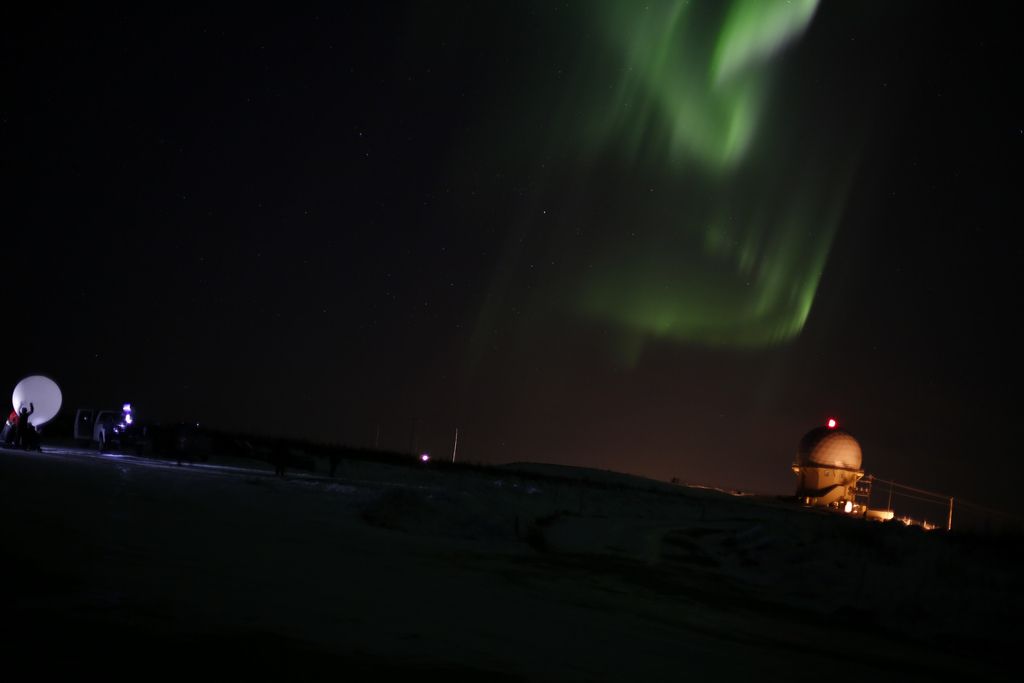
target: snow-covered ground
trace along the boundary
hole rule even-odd
[[[614,474],[534,464],[470,471],[343,461],[335,479],[303,473],[279,480],[266,471],[216,462],[187,466],[147,459],[105,456],[73,449],[53,449],[41,454],[0,450],[0,505],[6,666],[24,659],[36,670],[94,668],[109,675],[216,669],[249,673],[334,671],[337,677],[368,678],[388,674],[455,680],[665,680],[748,679],[909,680],[1012,678],[1009,663],[1021,633],[1020,540],[953,536],[890,524],[872,524],[792,507],[780,501],[688,488]]]

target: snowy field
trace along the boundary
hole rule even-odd
[[[473,470],[451,470],[342,461],[335,479],[305,473],[278,479],[265,470],[209,463],[179,467],[165,461],[109,456],[72,449],[52,449],[42,454],[0,450],[0,530],[5,668],[28,663],[33,673],[94,671],[117,677],[211,672],[366,679],[405,674],[428,680],[666,681],[671,680],[1017,680],[1009,664],[1021,638],[1021,541],[929,533],[895,523],[877,525],[796,508],[782,502],[681,487],[622,475],[539,465]]]

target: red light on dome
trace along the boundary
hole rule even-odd
[[[829,418],[827,422],[827,427],[830,429],[835,429],[837,426],[837,421],[833,418]]]

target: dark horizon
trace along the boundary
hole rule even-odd
[[[727,12],[743,3],[700,7],[666,38],[650,20],[612,2],[506,6],[365,3],[300,15],[179,13],[168,17],[143,8],[115,16],[74,9],[22,14],[3,29],[11,88],[0,109],[8,208],[3,253],[10,299],[7,354],[0,385],[40,372],[58,381],[64,393],[63,413],[131,401],[144,421],[194,421],[225,429],[370,447],[380,424],[380,448],[449,454],[458,427],[460,459],[488,462],[542,461],[771,493],[792,492],[790,465],[800,436],[832,415],[861,442],[867,472],[1011,511],[1021,467],[1014,429],[1021,335],[1016,324],[1023,117],[1016,85],[1020,62],[1011,8],[993,4],[969,13],[929,3],[822,3],[765,57],[743,52],[762,35],[731,37]],[[648,43],[620,43],[608,27],[620,24],[665,40],[679,66],[641,76]],[[706,60],[722,71],[733,53],[745,71],[705,82],[693,75]],[[702,53],[685,36],[705,36]]]

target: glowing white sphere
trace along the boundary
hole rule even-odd
[[[62,403],[62,394],[57,384],[49,378],[41,375],[35,375],[24,378],[16,385],[12,397],[13,408],[20,413],[22,407],[28,408],[30,403],[34,405],[34,411],[29,418],[29,424],[38,427],[53,419],[58,413]]]

